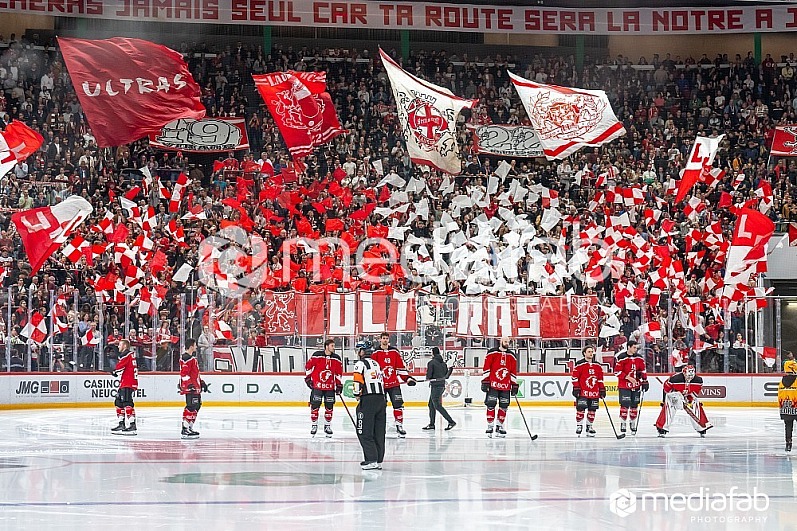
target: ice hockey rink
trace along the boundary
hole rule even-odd
[[[654,408],[643,409],[640,433],[616,440],[603,410],[599,411],[596,438],[575,437],[573,409],[523,407],[532,431],[540,436],[531,442],[515,405],[509,410],[507,439],[487,439],[483,408],[452,409],[458,427],[446,433],[440,420],[434,433],[420,430],[428,421],[426,408],[406,409],[407,439],[396,439],[390,412],[386,457],[383,471],[362,472],[359,467],[362,455],[350,420],[339,404],[335,411],[333,438],[310,438],[308,412],[305,408],[203,407],[195,428],[202,433],[199,440],[180,440],[180,408],[138,408],[138,436],[113,436],[109,429],[116,424],[113,408],[26,410],[0,412],[1,528],[6,529],[88,529],[102,527],[149,529],[320,529],[330,525],[338,529],[545,529],[796,529],[794,514],[797,471],[784,450],[783,427],[775,408],[706,409],[714,426],[704,440],[680,417],[667,438],[656,438]],[[701,493],[689,501],[694,509],[679,510],[675,496],[707,492],[736,495],[725,504],[696,510]],[[643,500],[645,492],[672,495],[669,507]],[[757,508],[736,504],[740,496],[758,492]]]

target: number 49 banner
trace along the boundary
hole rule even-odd
[[[240,150],[249,148],[245,119],[241,117],[221,118],[206,118],[198,119],[184,118],[173,121],[162,127],[161,132],[150,134],[150,145],[156,149],[169,150],[178,150],[186,152],[201,153],[226,152],[234,150]]]

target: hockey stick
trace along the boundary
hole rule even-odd
[[[626,433],[618,434],[617,432],[614,424],[608,407],[605,401],[605,399],[601,399],[607,412],[607,415],[609,419],[614,433],[617,439],[622,439],[626,437]]]
[[[688,405],[688,402],[686,402],[686,397],[684,397],[684,402],[683,409],[686,414],[704,430],[706,430],[714,426],[709,422],[704,426],[691,408],[691,405]],[[663,382],[657,377],[656,378],[663,386]]]
[[[355,421],[349,409],[347,404],[343,398],[342,393],[338,393],[338,397],[339,397],[347,412],[348,416],[349,416],[355,430],[355,433],[357,430],[357,426]]]
[[[641,392],[640,400],[637,412],[636,423],[635,425],[634,425],[637,429],[635,429],[633,434],[635,438],[636,437],[638,429],[642,409],[644,401],[645,392],[643,389]]]
[[[515,395],[515,400],[525,426],[531,440],[534,441],[538,438],[538,434],[532,434],[530,430],[529,426],[527,422],[521,406],[517,397],[517,395]]]

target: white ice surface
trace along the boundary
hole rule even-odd
[[[407,439],[396,439],[388,408],[388,437],[384,471],[364,473],[359,467],[362,454],[345,409],[335,407],[334,438],[309,437],[309,414],[306,408],[249,408],[203,407],[195,428],[202,433],[199,440],[184,441],[179,438],[181,410],[173,408],[138,408],[138,436],[113,436],[109,430],[116,424],[113,407],[108,408],[8,411],[0,413],[0,529],[116,529],[221,530],[378,529],[572,529],[576,530],[795,529],[797,474],[783,447],[783,426],[775,408],[706,409],[715,427],[702,440],[681,417],[666,439],[658,439],[652,426],[656,412],[643,409],[639,436],[616,441],[603,409],[596,420],[597,439],[574,436],[574,410],[567,408],[523,408],[538,439],[531,443],[515,405],[509,410],[507,439],[486,439],[484,408],[451,410],[459,426],[446,433],[439,418],[434,434],[420,430],[428,421],[426,409],[406,409]],[[759,492],[770,496],[767,511],[687,511],[639,510],[623,519],[609,511],[611,494],[623,487],[634,492],[693,493],[702,487],[712,492]]]

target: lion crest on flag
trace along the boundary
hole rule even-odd
[[[538,135],[542,138],[558,138],[564,140],[576,140],[584,137],[599,125],[606,105],[600,98],[589,94],[568,94],[556,93],[549,90],[540,92],[531,98],[529,105],[534,111],[531,115],[532,123]]]
[[[277,99],[272,102],[275,107],[275,111],[287,126],[296,129],[306,129],[309,135],[319,134],[323,123],[324,101],[313,98],[305,85],[298,79],[294,77],[289,87],[276,93]]]

